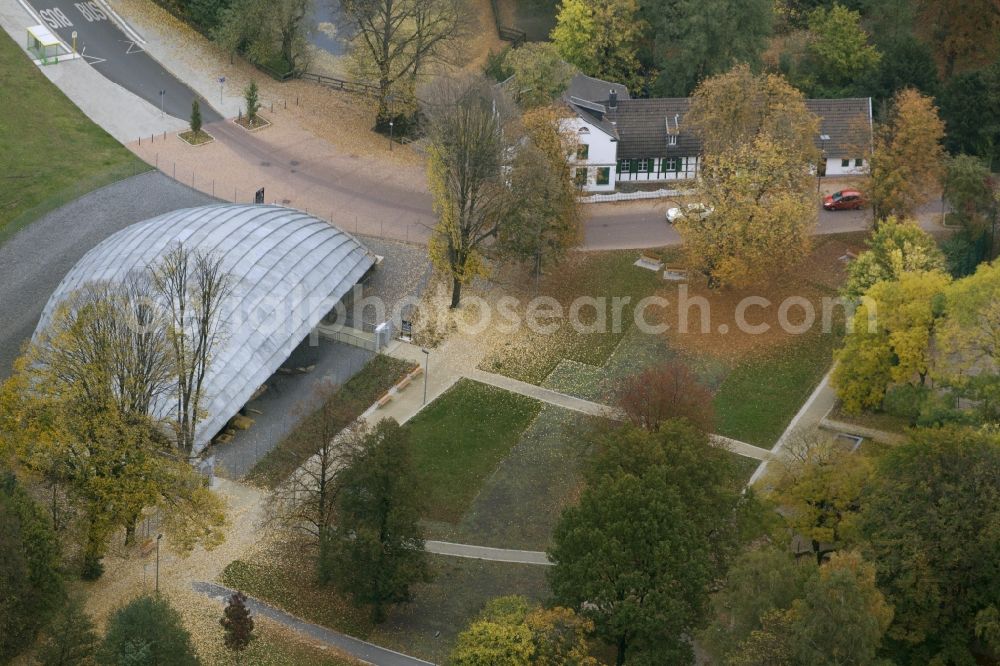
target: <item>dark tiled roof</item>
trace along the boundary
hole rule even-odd
[[[700,143],[691,131],[685,129],[684,118],[690,103],[689,98],[619,99],[617,110],[608,109],[607,124],[613,123],[619,137],[618,158],[623,159],[645,158],[664,156],[692,156],[700,153]],[[817,148],[825,148],[828,156],[854,156],[859,146],[869,146],[871,133],[869,98],[849,98],[826,100],[806,100],[806,107],[819,117],[821,122],[821,134],[831,137],[823,146],[818,134],[815,140]],[[676,146],[668,145],[667,119],[672,129],[678,122],[680,128]],[[574,107],[578,114],[581,109]],[[592,117],[586,118],[593,123]]]
[[[584,100],[604,104],[608,102],[610,90],[617,91],[619,100],[630,98],[627,88],[621,84],[608,82],[578,73],[572,79],[565,94],[567,98],[574,97]]]
[[[869,148],[871,141],[871,98],[846,98],[844,99],[806,99],[806,107],[819,117],[821,122],[821,135],[828,135],[831,139],[824,144],[817,138],[816,142],[817,148],[825,149],[828,156],[838,156],[861,157],[858,153],[860,148]]]
[[[617,109],[610,118],[615,121],[619,134],[619,142],[618,155],[619,159],[656,157],[661,156],[692,156],[700,153],[700,143],[691,131],[684,131],[683,118],[689,107],[689,98],[658,98],[654,99],[633,99],[620,101]],[[671,129],[675,127],[675,119],[680,125],[680,131],[677,137],[677,145],[668,145],[666,123],[669,118]]]

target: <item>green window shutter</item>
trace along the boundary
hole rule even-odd
[[[628,162],[630,168],[630,172],[634,173],[638,173],[638,159],[629,159]]]
[[[647,173],[653,173],[654,171],[655,162],[655,158],[648,158],[647,167]]]

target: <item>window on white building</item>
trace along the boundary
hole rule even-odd
[[[589,153],[589,144],[580,144],[577,149],[577,159],[584,160],[588,159]]]
[[[661,158],[661,172],[665,173],[669,171],[678,171],[678,158]]]
[[[620,173],[629,171],[630,163],[629,159],[623,159],[619,161],[618,168],[618,172]]]
[[[601,167],[597,169],[596,174],[595,185],[608,185],[610,181],[610,167]]]
[[[575,171],[575,182],[577,186],[584,186],[587,182],[588,172],[588,168],[576,168]]]
[[[648,159],[638,159],[638,172],[648,172]]]
[[[850,167],[850,160],[849,158],[847,159],[842,159],[841,161],[841,165],[844,169]]]
[[[861,158],[856,158],[854,161],[854,166],[857,167],[862,167],[863,165],[863,159]]]

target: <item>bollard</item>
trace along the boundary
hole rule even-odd
[[[173,179],[177,180],[176,179],[176,162],[174,162],[173,165]]]
[[[192,188],[195,189],[195,172],[193,168],[192,173]]]
[[[270,112],[273,114],[274,109],[273,100],[270,105]]]
[[[158,171],[158,151],[155,156],[155,167]]]
[[[141,135],[139,138],[138,144],[141,148]]]
[[[215,179],[213,179],[212,184],[212,196],[214,197],[216,196],[215,187]]]
[[[237,190],[238,189],[234,188],[234,195],[233,202],[236,203],[237,203]]]
[[[287,99],[285,99],[284,102],[284,107],[287,111]]]
[[[163,140],[166,141],[166,132],[164,132],[163,135]]]

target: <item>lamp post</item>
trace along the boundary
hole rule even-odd
[[[159,591],[159,570],[160,556],[159,551],[160,541],[163,535],[161,533],[156,536],[156,559],[155,582],[155,591],[158,595]]]
[[[820,165],[822,165],[824,174],[825,173],[826,151],[825,147],[827,141],[831,138],[826,134],[821,134],[819,138],[822,146],[821,151],[821,162],[817,166],[817,195],[820,195],[820,188],[821,180]]]
[[[428,374],[429,364],[429,356],[430,352],[427,348],[422,348],[421,351],[425,354],[424,377],[423,404],[426,405],[427,397]]]
[[[223,87],[226,80],[226,76],[220,76],[218,80],[220,87],[220,107],[223,103]]]
[[[390,153],[393,149],[393,135],[394,121],[390,119],[389,123],[390,131],[389,143],[389,147]]]
[[[159,93],[161,101],[161,116],[164,115],[164,99],[166,92],[165,90],[160,90]]]

